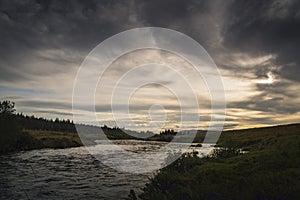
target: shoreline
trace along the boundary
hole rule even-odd
[[[48,148],[55,149],[60,149],[83,146],[80,138],[76,133],[60,132],[56,131],[36,130],[24,130],[20,133],[18,133],[18,140],[13,143],[6,149],[1,149],[0,155],[5,154],[22,151],[40,149]],[[269,127],[257,128],[234,130],[223,131],[215,147],[229,147],[234,145],[239,148],[243,150],[248,151],[251,147],[251,143],[255,143],[255,141],[243,141],[239,144],[233,144],[237,142],[235,141],[242,140],[238,137],[241,135],[250,134],[254,134],[253,137],[257,137],[257,140],[262,140],[265,134],[259,134],[262,132],[274,132],[274,134],[281,135],[286,129],[290,129],[294,127],[299,128],[300,124],[290,124],[288,125],[280,125]],[[117,134],[113,135],[107,135],[108,139],[113,140],[140,140],[144,141],[169,142],[174,138],[170,135],[156,135],[151,138],[140,139],[140,138],[127,137],[121,136],[119,138]],[[204,140],[205,134],[201,133],[198,133],[195,138],[193,142],[193,146],[196,145],[199,147]]]

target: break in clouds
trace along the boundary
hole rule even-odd
[[[19,112],[50,118],[70,118],[72,114],[72,94],[74,79],[81,63],[90,51],[97,45],[109,37],[122,31],[134,28],[149,26],[169,28],[186,34],[201,44],[214,60],[222,76],[227,100],[227,114],[225,128],[243,127],[298,122],[300,118],[300,100],[299,89],[300,59],[299,54],[300,36],[300,2],[296,0],[276,1],[174,1],[170,0],[138,1],[33,1],[0,1],[0,86],[1,98],[15,101]],[[134,114],[132,118],[141,126],[125,128],[145,129],[150,114],[159,116],[158,124],[166,121],[165,127],[177,128],[179,106],[175,96],[163,87],[154,84],[138,90],[131,100],[130,109]],[[129,66],[152,59],[183,66],[188,65],[177,56],[168,53],[148,50],[132,53],[115,62],[107,73],[107,77],[111,77],[106,83],[110,87],[109,83]],[[202,80],[191,80],[199,82],[199,111],[187,108],[189,115],[201,115],[200,128],[205,127],[210,119],[210,109],[209,94]],[[110,112],[111,106],[100,99],[107,94],[103,91],[96,93],[96,106],[97,116],[100,124],[113,122]],[[134,76],[141,78],[146,74],[162,78],[165,86],[180,84],[169,74],[163,74],[150,68]],[[153,105],[162,104],[167,112],[159,114]],[[81,110],[83,115],[91,111],[83,104]],[[191,128],[199,125],[190,120]],[[123,110],[124,105],[119,105],[118,109]],[[190,96],[186,96],[187,103]]]

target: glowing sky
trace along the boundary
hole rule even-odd
[[[148,26],[164,27],[176,30],[186,34],[201,44],[214,60],[223,79],[227,104],[227,114],[225,128],[240,128],[298,122],[300,121],[300,88],[299,81],[300,67],[300,2],[296,0],[274,1],[214,1],[174,1],[170,0],[136,1],[34,1],[0,1],[0,100],[8,99],[16,102],[17,111],[47,118],[72,118],[72,94],[74,79],[81,63],[90,51],[98,44],[110,36],[132,28]],[[172,93],[165,88],[154,84],[137,90],[130,100],[130,106],[133,120],[141,125],[137,127],[128,124],[126,128],[143,130],[163,124],[169,128],[178,126],[178,102]],[[129,66],[154,60],[175,66],[189,66],[184,60],[170,53],[144,49],[124,56],[111,65],[111,70],[106,73],[107,82],[105,91],[96,90],[96,110],[100,124],[113,124],[110,105],[100,100],[110,89],[110,83]],[[210,110],[209,93],[202,80],[190,78],[199,85],[199,110],[188,110],[189,115],[201,115],[200,128],[205,128],[210,118]],[[181,86],[171,73],[163,73],[151,67],[139,74],[134,75],[141,79],[146,73],[164,80],[166,85]],[[148,125],[149,116],[157,116],[156,124]],[[198,125],[190,121],[190,129],[197,128]],[[83,115],[89,111],[83,105],[81,111]],[[167,113],[160,113],[161,109],[162,104]],[[187,103],[189,98],[188,94],[186,98]]]

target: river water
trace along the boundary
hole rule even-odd
[[[0,199],[124,199],[128,196],[130,189],[134,189],[138,195],[142,189],[149,180],[149,177],[153,176],[154,172],[139,174],[123,172],[109,167],[105,165],[100,161],[93,157],[85,147],[75,147],[77,148],[57,149],[49,149],[35,150],[0,156]],[[161,147],[165,143],[159,142],[148,142],[140,141],[124,140],[116,143],[121,146],[124,146],[126,150],[131,150],[136,151]],[[203,151],[211,151],[212,147],[206,147]],[[104,144],[99,144],[94,147],[101,148]],[[122,156],[116,151],[115,156],[119,155],[121,160]]]

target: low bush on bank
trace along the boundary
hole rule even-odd
[[[186,154],[170,165],[160,170],[143,189],[143,193],[138,196],[141,199],[147,200],[154,199],[183,199],[187,200],[192,199],[251,199],[299,199],[300,195],[300,142],[299,125],[292,125],[283,127],[263,128],[259,133],[259,129],[249,130],[245,132],[241,131],[225,134],[220,143],[224,148],[217,149],[209,156],[204,158],[200,158],[195,154]],[[240,148],[245,148],[251,150],[245,154],[240,154]],[[132,197],[135,192],[131,192]]]

